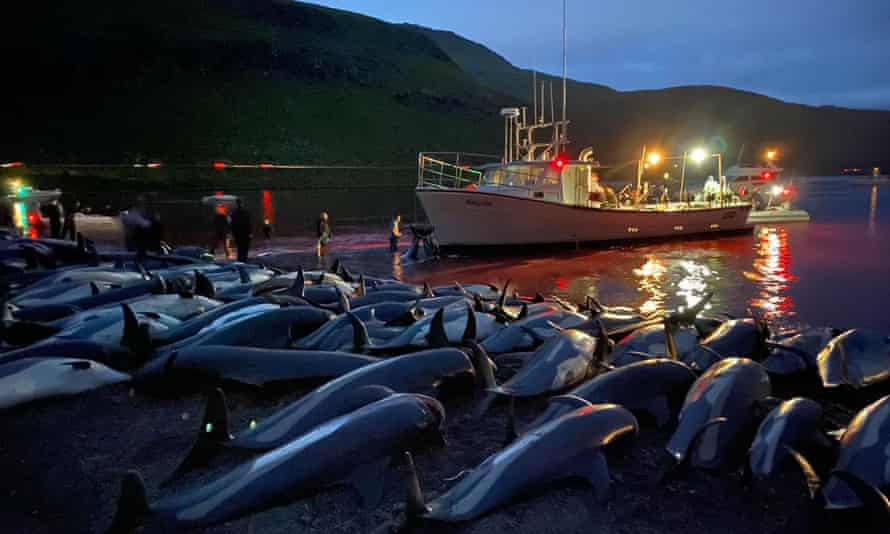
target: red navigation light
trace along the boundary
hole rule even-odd
[[[215,191],[213,195],[218,197],[223,195],[223,192],[221,191]]]
[[[211,166],[215,170],[224,170],[226,167],[226,163],[221,161],[214,161]]]
[[[163,165],[159,162],[149,162],[146,166],[146,167],[154,169],[159,168]]]
[[[263,162],[260,163],[259,164],[259,168],[262,169],[269,169],[273,167],[273,166],[271,163]]]
[[[556,171],[560,172],[564,169],[567,164],[568,160],[565,155],[560,154],[553,159],[550,164],[551,168]]]
[[[3,163],[0,167],[1,168],[15,168],[24,166],[23,162],[19,161],[15,161],[11,162]]]
[[[767,171],[762,171],[761,174],[761,178],[764,180],[768,180],[772,179],[773,176],[771,172]]]
[[[38,232],[36,227],[30,227],[28,231],[29,238],[35,240],[39,238]]]
[[[38,223],[39,219],[38,213],[34,212],[29,212],[27,215],[27,220],[30,225],[34,225]]]

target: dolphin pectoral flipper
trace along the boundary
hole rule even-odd
[[[361,500],[361,505],[366,508],[376,507],[381,502],[383,495],[385,483],[385,476],[389,466],[389,460],[385,459],[374,463],[362,465],[355,470],[350,477],[350,483],[358,493]]]
[[[818,493],[821,486],[821,480],[815,470],[806,458],[797,450],[785,444],[784,448],[794,459],[800,468],[805,480],[811,499],[814,499]]]
[[[111,534],[125,534],[130,532],[141,524],[149,513],[149,509],[144,482],[139,471],[131,470],[126,475],[121,484],[121,491],[116,512],[111,526],[107,532]]]
[[[407,467],[406,488],[406,514],[409,523],[418,519],[430,511],[426,505],[413,458],[410,452],[406,451],[404,454],[405,463]]]
[[[602,500],[607,496],[610,485],[610,479],[607,462],[605,456],[600,449],[582,454],[571,462],[572,475],[576,475],[588,481],[594,490],[597,499]]]
[[[675,463],[665,471],[661,473],[656,484],[662,485],[676,478],[680,475],[687,472],[691,467],[692,457],[696,448],[701,441],[707,430],[713,427],[727,422],[729,420],[725,417],[714,417],[703,424],[696,432],[691,439],[686,449],[681,457],[675,458]]]
[[[873,525],[886,525],[890,524],[890,499],[878,488],[852,473],[842,470],[835,470],[830,474],[846,484],[853,492],[860,501],[871,516]]]

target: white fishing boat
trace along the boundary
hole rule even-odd
[[[593,149],[582,149],[576,161],[564,157],[569,122],[566,116],[566,74],[564,61],[562,92],[562,118],[556,119],[551,86],[551,118],[545,121],[544,86],[540,85],[541,99],[538,107],[538,82],[533,80],[534,109],[531,124],[525,108],[505,108],[500,112],[504,120],[504,152],[497,163],[476,166],[480,154],[440,153],[420,153],[418,160],[418,178],[416,193],[441,245],[446,247],[608,242],[728,233],[749,232],[754,227],[747,219],[752,206],[732,195],[722,179],[718,189],[702,196],[707,200],[672,202],[668,195],[651,200],[642,178],[646,152],[637,163],[636,187],[630,192],[630,186],[617,195],[598,183],[602,167],[593,158]],[[564,60],[566,38],[563,32]],[[685,190],[680,197],[686,200]]]

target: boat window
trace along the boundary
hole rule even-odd
[[[551,183],[555,184],[559,183],[559,172],[553,169],[546,163],[540,164],[532,164],[510,165],[495,168],[485,171],[482,183],[485,185],[496,185],[518,187],[533,188],[547,183]]]

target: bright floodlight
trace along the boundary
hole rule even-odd
[[[659,153],[655,152],[650,152],[647,157],[648,161],[651,165],[656,165],[661,161],[662,157]]]
[[[702,148],[694,148],[690,154],[690,158],[696,163],[702,163],[707,157],[707,152]]]
[[[772,188],[772,192],[774,196],[777,196],[781,194],[782,192],[782,187],[781,187],[778,185],[774,185]]]
[[[771,161],[775,159],[777,155],[777,151],[775,150],[768,150],[766,155],[767,159]]]

